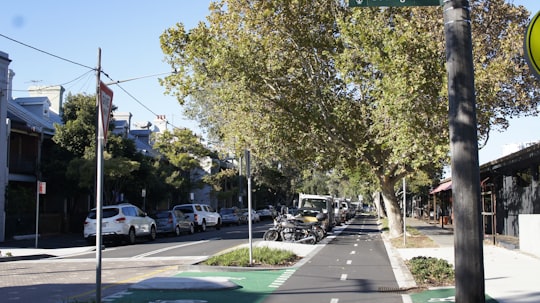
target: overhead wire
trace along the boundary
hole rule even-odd
[[[63,84],[58,84],[63,85],[68,84],[77,80],[83,77],[89,72],[98,70],[97,68],[91,67],[57,55],[51,53],[17,40],[7,36],[0,33],[0,36],[4,38],[24,46],[45,54],[69,63],[90,69],[86,73],[74,79]],[[140,105],[148,111],[157,117],[160,116],[143,103],[121,86],[118,84],[121,83],[146,78],[159,76],[162,75],[173,74],[174,72],[163,73],[144,76],[137,77],[125,80],[120,80],[116,81],[111,78],[108,74],[101,70],[100,72],[112,81],[114,81],[110,84],[115,84],[130,97]],[[178,129],[182,129],[176,126],[165,120],[166,124],[170,125],[172,127]],[[55,85],[51,85],[47,87],[57,86]]]
[[[17,40],[4,35],[0,33],[0,36],[29,48],[30,48],[48,55],[67,62],[80,66],[87,68],[91,70],[96,70],[96,68],[92,67],[76,62],[48,52],[32,46]]]

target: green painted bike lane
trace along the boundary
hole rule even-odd
[[[235,289],[213,290],[146,290],[132,289],[109,296],[103,299],[103,302],[120,303],[139,303],[162,302],[185,300],[191,302],[204,303],[221,302],[226,303],[230,302],[239,303],[256,303],[261,302],[289,278],[295,272],[294,268],[270,270],[234,271],[190,272],[192,271],[180,272],[172,277],[190,277],[194,278],[215,277],[226,278],[240,287]]]

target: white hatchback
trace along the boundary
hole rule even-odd
[[[155,240],[156,236],[156,225],[155,220],[150,217],[144,212],[136,206],[128,203],[123,204],[102,206],[102,237],[104,240],[111,240],[117,242],[121,242],[126,241],[130,244],[135,244],[137,237],[146,237],[150,240]],[[89,243],[95,243],[96,233],[96,209],[92,209],[88,215],[84,222],[84,238]]]

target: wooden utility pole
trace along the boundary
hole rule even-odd
[[[444,0],[443,12],[446,43],[446,55],[448,79],[450,137],[452,185],[455,225],[454,234],[456,303],[485,303],[485,283],[483,255],[483,244],[481,222],[480,187],[476,109],[474,85],[474,73],[472,51],[470,8],[468,0]]]

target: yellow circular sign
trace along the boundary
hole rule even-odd
[[[530,67],[536,77],[540,79],[540,12],[538,12],[532,19],[527,29],[525,40],[525,56]]]

